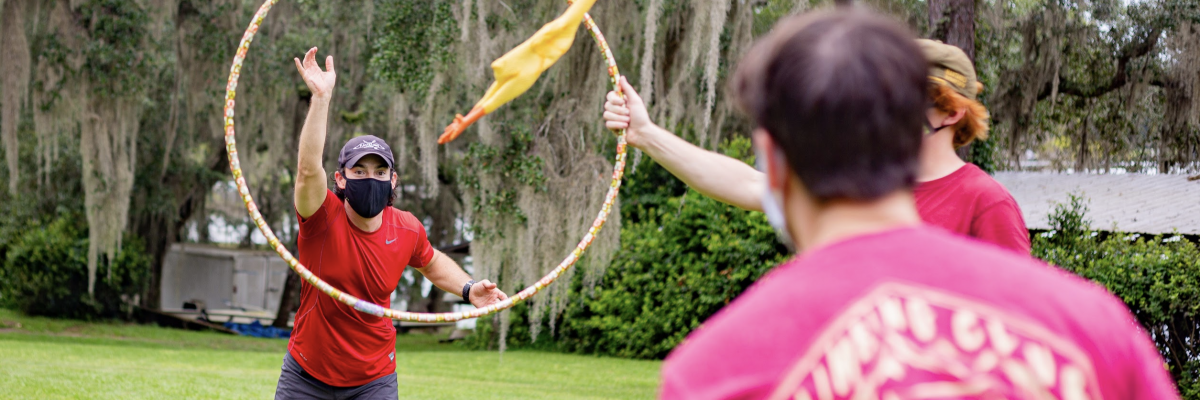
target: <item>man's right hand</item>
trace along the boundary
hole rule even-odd
[[[336,78],[332,56],[326,58],[326,71],[322,71],[315,59],[317,48],[314,47],[307,52],[303,61],[295,59],[297,69],[312,93],[312,101],[299,138],[297,165],[295,184],[295,201],[296,209],[300,217],[307,218],[313,215],[319,210],[327,195],[327,178],[322,162],[330,104]]]
[[[314,97],[319,98],[327,99],[331,98],[335,84],[336,79],[336,75],[332,56],[327,56],[326,63],[326,71],[323,72],[315,60],[317,49],[316,46],[307,52],[302,63],[300,59],[294,58],[297,68]]]
[[[626,141],[632,146],[640,148],[645,135],[652,134],[648,132],[655,127],[649,116],[644,101],[627,81],[625,77],[621,77],[620,84],[626,98],[623,98],[614,91],[608,92],[603,116],[609,130],[626,129]]]

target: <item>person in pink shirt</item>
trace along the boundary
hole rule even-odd
[[[972,63],[962,50],[950,45],[923,39],[917,41],[918,47],[929,63],[928,109],[920,111],[926,118],[927,132],[923,141],[915,192],[918,212],[926,223],[1028,255],[1031,248],[1030,237],[1018,205],[1005,188],[976,166],[965,162],[958,156],[956,149],[988,136],[988,112],[976,98],[982,86],[977,80]],[[690,186],[704,194],[732,205],[761,212],[762,174],[735,159],[697,147],[657,126],[649,119],[646,105],[630,85],[623,81],[621,86],[629,98],[623,99],[614,92],[609,93],[604,116],[610,129],[627,129],[627,143],[642,150]]]
[[[1094,284],[1023,255],[923,225],[912,191],[919,173],[928,82],[926,62],[909,33],[893,21],[858,9],[805,14],[783,21],[745,56],[732,79],[735,99],[757,127],[752,133],[764,184],[762,206],[771,221],[800,252],[794,259],[774,269],[696,330],[669,355],[662,368],[662,399],[1179,399],[1159,354],[1121,301]]]

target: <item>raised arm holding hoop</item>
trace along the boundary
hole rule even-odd
[[[392,152],[384,141],[364,135],[350,140],[339,156],[339,170],[335,176],[337,192],[324,189],[325,172],[320,164],[330,99],[336,76],[331,58],[323,72],[316,62],[314,49],[296,66],[313,91],[315,99],[302,135],[296,191],[297,212],[302,221],[298,246],[304,262],[293,256],[274,234],[258,210],[240,166],[235,137],[235,100],[238,79],[252,40],[276,0],[265,0],[244,34],[230,69],[224,112],[226,148],[235,183],[252,219],[273,249],[303,278],[302,297],[312,300],[299,311],[278,391],[300,395],[338,391],[338,396],[396,398],[394,370],[394,347],[378,340],[394,340],[394,335],[378,335],[383,323],[391,330],[390,322],[379,317],[418,322],[447,322],[488,315],[528,299],[549,285],[577,262],[606,222],[617,198],[625,166],[626,148],[623,132],[619,131],[611,186],[591,228],[560,264],[535,283],[508,298],[491,283],[466,281],[461,292],[450,289],[466,276],[447,256],[441,255],[430,247],[421,222],[410,214],[390,207],[394,180]],[[388,284],[392,289],[405,265],[420,269],[432,281],[453,293],[460,293],[482,308],[458,313],[413,313],[385,308]],[[582,21],[602,52],[613,88],[620,75],[607,43],[591,18],[585,14]],[[351,324],[369,325],[374,334],[358,337]],[[331,317],[339,321],[308,323],[311,319]],[[334,263],[352,264],[351,268],[335,268]],[[360,268],[383,263],[388,268]],[[327,249],[342,249],[344,254],[337,254]]]

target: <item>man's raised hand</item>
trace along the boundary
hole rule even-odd
[[[501,301],[508,299],[508,296],[498,288],[496,284],[488,280],[484,280],[475,284],[470,288],[469,301],[478,308],[482,308]]]
[[[294,58],[297,69],[315,98],[329,99],[332,95],[336,79],[336,75],[332,56],[327,56],[326,63],[326,71],[322,71],[315,59],[318,48],[314,47],[307,52],[302,62],[299,58]]]

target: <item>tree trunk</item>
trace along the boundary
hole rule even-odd
[[[169,175],[163,177],[162,186],[174,189],[174,197],[180,199],[173,215],[167,210],[160,214],[144,214],[134,216],[132,225],[135,233],[144,239],[147,251],[152,257],[151,273],[149,283],[142,305],[150,309],[162,309],[160,288],[162,271],[166,253],[171,245],[186,237],[187,222],[195,216],[199,218],[197,225],[202,242],[207,242],[207,216],[204,212],[207,195],[215,181],[214,175],[190,185],[180,185],[175,176]],[[210,172],[219,173],[227,170],[225,147],[213,145],[219,150],[210,156],[207,166]],[[168,305],[174,307],[180,305]]]
[[[272,326],[278,328],[287,329],[291,314],[299,305],[299,296],[302,283],[301,277],[293,271],[289,269],[276,316]]]
[[[5,54],[0,60],[0,140],[3,144],[8,175],[8,183],[9,193],[12,198],[17,198],[20,192],[19,170],[20,171],[18,132],[21,110],[25,106],[28,94],[31,59],[25,26],[25,12],[22,1],[12,1],[5,4],[0,1],[0,50]]]
[[[930,38],[961,48],[973,63],[975,59],[975,0],[929,0],[929,20]],[[958,149],[959,156],[968,162],[972,161],[972,145],[969,144]]]
[[[1189,128],[1187,119],[1188,112],[1192,107],[1193,93],[1178,81],[1170,80],[1164,87],[1166,110],[1160,130],[1158,162],[1158,173],[1170,173],[1173,168],[1183,166],[1193,156],[1184,154],[1188,147]]]
[[[1091,120],[1089,117],[1083,124],[1081,135],[1079,142],[1079,146],[1077,150],[1076,169],[1075,173],[1085,173],[1088,166],[1088,134],[1091,128]]]
[[[1019,117],[1014,120],[1011,130],[1011,133],[1009,145],[1009,155],[1012,168],[1017,171],[1021,171],[1021,158],[1020,147],[1021,141],[1026,125],[1025,118]]]
[[[973,62],[975,58],[975,0],[930,0],[929,5],[929,26],[931,31],[930,38],[961,48]]]

